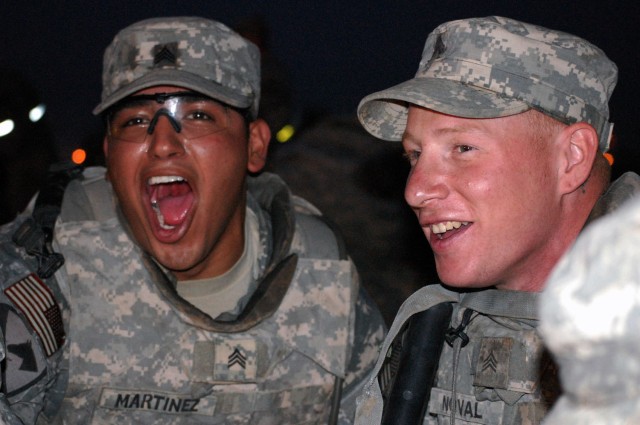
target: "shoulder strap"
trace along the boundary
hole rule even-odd
[[[32,216],[24,221],[12,237],[13,242],[20,247],[24,247],[28,254],[36,257],[38,261],[37,275],[44,279],[51,277],[64,263],[64,258],[60,253],[54,252],[52,247],[53,233],[56,220],[60,212],[65,189],[68,183],[80,175],[82,171],[81,167],[74,164],[62,163],[52,165],[47,174],[46,183],[39,192],[35,204]]]
[[[63,222],[78,221],[94,221],[103,222],[109,220],[117,215],[110,185],[105,178],[105,167],[88,167],[83,170],[82,179],[77,179],[70,182],[64,196],[60,217]]]
[[[310,258],[319,258],[343,260],[347,259],[347,252],[346,245],[339,230],[336,225],[324,216],[318,215],[302,214],[296,214],[296,221],[299,226],[301,236],[304,241],[306,249],[306,256]]]
[[[540,293],[519,291],[512,291],[491,289],[481,291],[463,294],[460,305],[465,308],[469,308],[483,314],[488,314],[493,316],[506,317],[518,319],[538,320],[537,306]]]

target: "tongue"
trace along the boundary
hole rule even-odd
[[[184,220],[193,203],[193,194],[188,184],[184,182],[178,183],[164,184],[156,186],[151,200],[155,199],[163,216],[165,224],[173,226],[178,225]]]

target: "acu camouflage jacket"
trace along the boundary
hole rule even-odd
[[[19,417],[24,423],[106,424],[119,423],[259,424],[327,423],[333,398],[343,398],[339,416],[341,423],[351,423],[356,397],[377,355],[377,347],[383,335],[382,318],[358,285],[356,271],[333,231],[323,222],[316,208],[291,194],[278,177],[266,173],[249,181],[248,205],[258,215],[265,255],[259,259],[264,271],[240,316],[214,320],[177,296],[174,279],[140,250],[123,227],[101,168],[84,171],[84,179],[70,182],[55,230],[54,247],[65,256],[65,265],[47,282],[59,303],[67,339],[49,352],[41,349],[42,337],[32,335],[41,376],[5,395],[3,409],[10,424]],[[3,274],[8,286],[30,274],[27,265],[8,276]],[[29,259],[13,253],[14,263],[25,264]],[[13,321],[25,318],[18,310]],[[12,307],[10,299],[1,302]]]
[[[489,289],[467,293],[455,292],[436,284],[421,288],[402,305],[383,344],[380,357],[363,393],[358,399],[356,425],[381,424],[385,399],[388,395],[384,387],[387,369],[398,341],[402,339],[406,324],[413,315],[442,303],[453,303],[453,311],[450,329],[461,330],[468,342],[459,337],[452,338],[449,344],[444,341],[435,378],[424,417],[423,424],[514,424],[540,424],[560,392],[557,367],[545,349],[537,330],[539,293],[535,293]],[[614,210],[626,200],[640,192],[640,176],[628,172],[613,183],[592,210],[589,221]]]

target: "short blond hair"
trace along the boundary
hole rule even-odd
[[[541,112],[534,109],[531,109],[523,113],[527,119],[529,124],[534,131],[532,133],[534,138],[538,141],[545,142],[567,127],[567,125]]]

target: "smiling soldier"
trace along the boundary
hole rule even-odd
[[[384,329],[381,316],[360,286],[354,266],[340,239],[315,207],[292,194],[276,174],[262,173],[271,133],[266,123],[258,117],[260,71],[258,49],[220,23],[199,18],[156,18],[137,23],[119,32],[105,52],[102,100],[93,112],[104,117],[106,169],[93,167],[68,183],[53,232],[42,223],[42,211],[54,197],[44,189],[30,218],[26,214],[1,231],[6,252],[1,270],[6,295],[2,300],[3,332],[11,357],[32,358],[29,374],[17,361],[3,366],[3,417],[8,423],[129,424],[162,423],[223,424],[351,423],[356,398],[375,360]],[[59,302],[41,307],[21,296],[35,289]],[[43,269],[41,260],[61,255],[65,263]]]
[[[617,79],[617,67],[595,45],[572,35],[500,17],[487,17],[446,22],[429,34],[415,78],[362,99],[357,114],[364,127],[377,138],[401,142],[411,167],[404,195],[432,249],[441,284],[426,286],[411,296],[400,309],[386,339],[376,368],[359,402],[356,424],[478,424],[539,424],[560,391],[555,366],[546,355],[536,329],[538,324],[537,302],[551,269],[576,238],[587,222],[611,210],[640,190],[640,177],[629,172],[609,186],[610,167],[603,154],[608,150],[612,127],[607,104]]]

